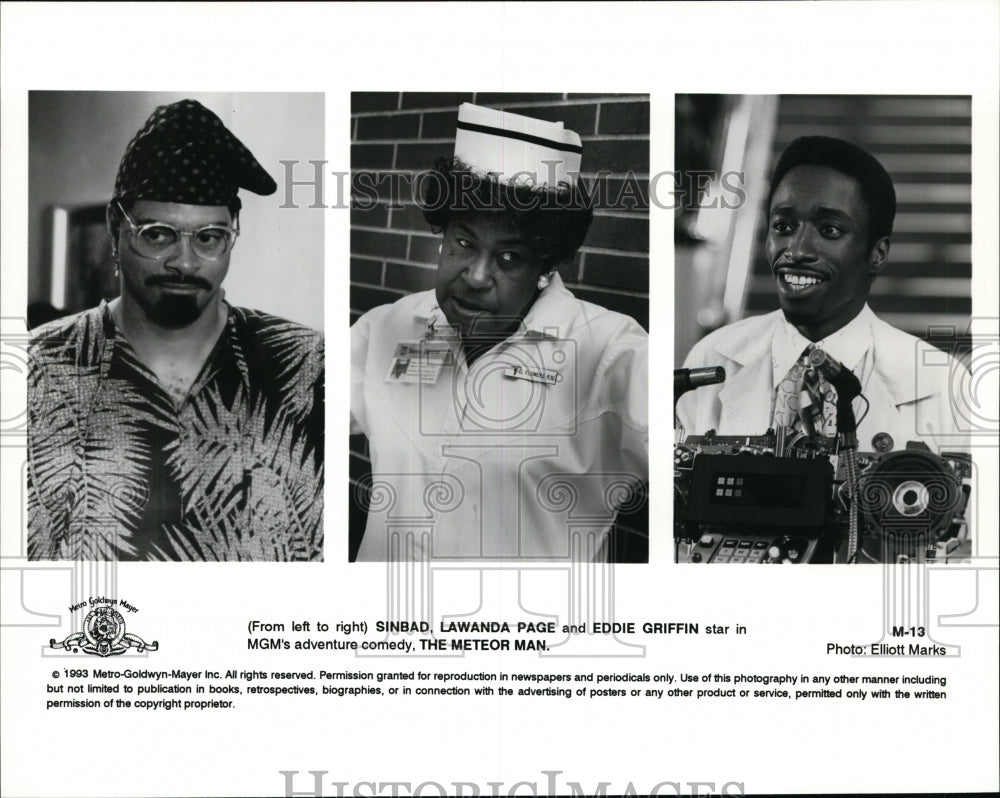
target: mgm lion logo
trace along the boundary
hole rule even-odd
[[[75,653],[83,653],[105,657],[122,654],[133,646],[138,653],[158,650],[158,642],[147,643],[136,635],[127,633],[124,619],[118,611],[108,606],[100,606],[90,611],[84,620],[84,631],[67,636],[61,643],[51,638],[50,643],[51,648],[69,650]]]

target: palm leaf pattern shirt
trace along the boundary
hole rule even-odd
[[[32,340],[29,369],[28,488],[28,553],[30,559],[142,560],[321,560],[323,555],[323,339],[317,331],[256,311],[228,306],[228,323],[183,403],[177,406],[116,327],[105,302],[98,307],[42,327]]]

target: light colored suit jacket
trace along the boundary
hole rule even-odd
[[[871,406],[858,428],[859,450],[872,451],[872,437],[883,431],[892,436],[895,450],[904,448],[907,441],[924,441],[934,451],[968,449],[968,437],[962,411],[951,396],[968,376],[964,365],[950,355],[882,321],[872,314],[871,329],[872,345],[870,374],[863,378],[862,393]],[[777,326],[783,322],[781,310],[741,320],[711,333],[693,347],[684,364],[686,368],[724,366],[727,375],[725,383],[696,389],[685,394],[677,404],[678,419],[688,435],[701,434],[712,428],[720,435],[757,435],[766,431],[771,421],[774,387],[771,348]],[[855,414],[864,414],[864,401],[855,400]]]

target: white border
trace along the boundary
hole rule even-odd
[[[28,89],[177,89],[327,92],[327,157],[332,169],[348,169],[348,123],[350,90],[465,90],[639,92],[651,94],[651,170],[672,168],[674,92],[779,93],[971,94],[973,98],[973,222],[974,314],[997,316],[998,274],[999,6],[970,0],[946,2],[622,4],[146,5],[4,4],[1,39],[2,314],[6,320],[23,315],[25,291]],[[283,789],[278,770],[328,770],[330,780],[472,781],[544,781],[542,770],[561,770],[565,779],[648,789],[660,780],[743,781],[748,791],[988,790],[997,788],[997,629],[965,630],[959,660],[917,666],[949,674],[949,700],[940,704],[828,705],[804,713],[801,706],[587,702],[401,701],[391,704],[344,700],[258,702],[231,715],[115,714],[105,718],[40,710],[52,665],[39,654],[51,630],[3,628],[3,794],[8,795],[272,794]],[[378,619],[384,606],[380,566],[347,566],[340,557],[346,476],[346,426],[348,213],[329,211],[326,218],[328,388],[327,563],[305,568],[259,565],[121,567],[120,588],[142,610],[136,630],[161,639],[157,667],[318,666],[319,658],[245,654],[248,619]],[[767,581],[726,568],[710,578],[671,566],[668,535],[653,539],[650,565],[619,580],[619,618],[747,622],[748,638],[649,639],[647,659],[634,669],[850,672],[859,666],[821,654],[825,640],[877,639],[880,580],[866,570],[784,569]],[[669,211],[651,212],[652,363],[672,363],[672,218]],[[21,464],[2,450],[3,554],[20,531]],[[440,668],[594,669],[594,662],[552,663],[480,655]],[[653,491],[668,493],[672,430],[663,418],[652,432]],[[17,378],[4,371],[3,416],[24,397]],[[669,530],[669,501],[653,495],[651,530]],[[59,586],[33,582],[23,599],[42,605]],[[981,529],[997,529],[996,503],[980,503]],[[946,608],[968,606],[962,585],[944,591]],[[995,459],[983,458],[980,484],[998,484]],[[665,367],[654,379],[652,396],[670,396]],[[996,600],[990,581],[982,600]]]

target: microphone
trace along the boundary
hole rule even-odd
[[[852,407],[853,400],[861,394],[861,385],[856,375],[849,369],[819,348],[813,347],[808,356],[810,364],[813,368],[821,372],[823,376],[837,391],[837,428],[840,433],[856,433],[857,426]]]
[[[726,377],[725,369],[720,366],[689,369],[674,369],[674,397],[675,403],[686,392],[703,386],[722,383]]]

